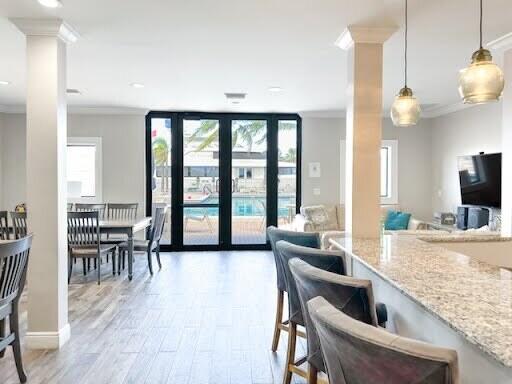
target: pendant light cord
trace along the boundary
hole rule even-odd
[[[483,47],[483,32],[482,34],[483,26],[483,0],[480,0],[480,49],[484,48]]]
[[[405,41],[404,48],[405,46],[404,53],[404,72],[405,86],[407,89],[407,53],[408,45],[407,47],[408,37],[408,0],[405,0]]]

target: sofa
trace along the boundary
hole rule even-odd
[[[345,230],[345,214],[344,205],[339,205],[325,205],[305,206],[301,207],[300,212],[295,218],[292,226],[295,231],[302,232],[317,232],[321,235],[322,248],[329,248],[329,238],[340,236]],[[424,235],[429,229],[429,225],[425,222],[411,216],[407,230],[395,231],[385,231],[388,233],[415,234],[421,231]],[[381,205],[381,209],[382,221],[384,221],[389,210],[400,211],[399,205]]]

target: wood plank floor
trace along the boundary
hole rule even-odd
[[[103,276],[101,286],[97,287],[93,271],[85,278],[81,273],[81,268],[76,268],[69,291],[69,315],[72,333],[72,339],[59,351],[34,351],[23,348],[23,358],[30,384],[42,383],[97,384],[135,383],[200,384],[262,384],[281,383],[286,347],[286,335],[282,336],[278,352],[273,354],[270,350],[275,302],[275,267],[271,252],[195,252],[162,254],[163,269],[150,276],[144,256],[136,256],[133,282],[128,282],[126,273],[112,278],[110,265],[103,265]],[[0,359],[0,384],[18,383],[10,347],[4,359]],[[23,332],[25,332],[27,315],[24,297],[21,316]],[[303,355],[305,346],[301,341],[298,352]],[[295,377],[295,384],[304,383],[301,378]]]

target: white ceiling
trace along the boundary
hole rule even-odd
[[[64,6],[56,10],[44,8],[35,0],[0,0],[0,80],[11,81],[11,86],[0,86],[0,105],[15,106],[23,105],[25,97],[25,51],[24,36],[8,21],[7,17],[61,17],[78,31],[82,38],[68,49],[68,88],[78,88],[83,94],[69,96],[69,105],[177,110],[306,112],[325,114],[334,114],[344,109],[345,101],[346,53],[333,45],[335,40],[348,24],[385,25],[403,25],[403,0],[256,0],[63,0]],[[458,101],[457,86],[458,70],[467,65],[471,54],[478,47],[478,0],[409,0],[409,83],[423,105],[447,105]],[[402,55],[403,33],[403,28],[385,44],[384,101],[386,110],[402,83]],[[511,31],[512,0],[485,0],[484,41],[491,41]],[[228,105],[224,92],[247,92],[247,100],[239,106]],[[269,86],[280,86],[285,90],[277,94],[268,92]],[[129,84],[134,82],[146,84],[144,89],[131,88]]]

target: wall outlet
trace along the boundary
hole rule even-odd
[[[321,191],[320,188],[313,188],[313,193],[315,196],[319,196],[321,195]]]

